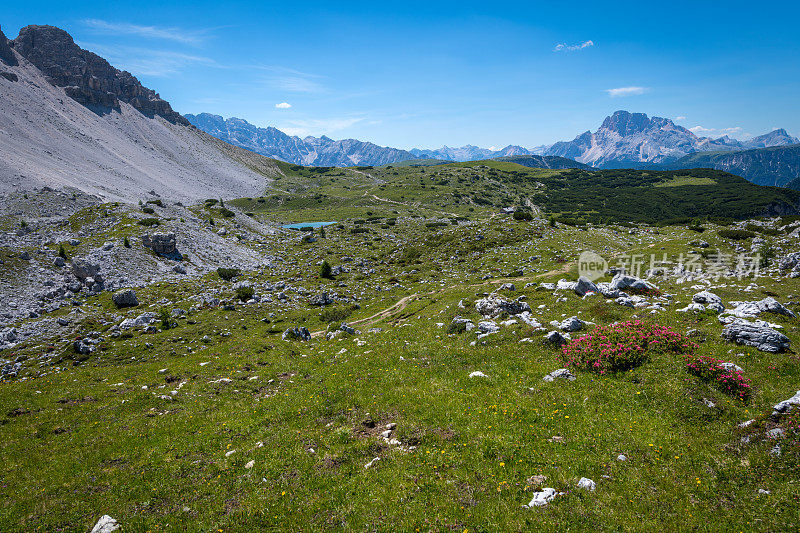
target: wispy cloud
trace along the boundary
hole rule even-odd
[[[618,97],[623,97],[643,94],[649,91],[649,88],[637,86],[632,86],[628,87],[623,87],[608,89],[605,90],[611,98]]]
[[[292,107],[292,105],[287,102],[283,102],[281,103],[275,104],[275,108],[280,109],[288,109]]]
[[[203,36],[206,30],[196,31],[187,30],[175,27],[164,27],[139,25],[128,23],[116,22],[112,22],[99,19],[85,19],[82,24],[98,33],[121,35],[133,35],[145,38],[167,40],[188,44],[198,44],[203,40]]]
[[[711,136],[715,137],[727,135],[738,135],[742,133],[742,128],[737,126],[738,127],[718,128],[707,128],[699,125],[689,128],[689,130],[698,135]]]
[[[686,117],[684,116],[678,116],[674,118],[676,119],[674,120],[686,120]]]
[[[365,120],[365,117],[339,117],[337,118],[315,119],[289,121],[283,125],[277,126],[280,130],[290,135],[304,136],[311,135],[325,135],[346,129]]]
[[[594,42],[592,40],[588,40],[581,43],[572,45],[568,45],[565,43],[561,43],[556,45],[553,50],[555,52],[566,52],[582,50],[583,49],[594,46]]]
[[[264,71],[270,74],[264,78],[265,83],[273,88],[288,92],[303,93],[318,93],[325,92],[326,89],[319,80],[323,78],[323,76],[285,67],[266,65],[256,65],[250,68],[252,68]]]
[[[102,56],[116,67],[130,72],[136,75],[141,75],[165,77],[179,73],[186,68],[193,65],[201,65],[222,68],[213,60],[206,57],[165,50],[152,49],[126,46],[106,45],[91,43],[78,43],[82,47],[88,49]]]

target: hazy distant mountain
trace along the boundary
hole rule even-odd
[[[557,156],[523,155],[515,155],[495,158],[495,160],[515,163],[524,166],[536,168],[553,169],[567,169],[571,168],[588,169],[593,168],[585,164],[579,163],[573,160]]]
[[[731,152],[702,152],[689,155],[663,166],[670,169],[691,168],[710,168],[726,171],[743,177],[756,184],[786,187],[794,180],[800,179],[800,144],[785,145]],[[789,136],[780,135],[784,138]]]
[[[336,141],[325,136],[317,138],[311,136],[303,138],[288,135],[274,127],[260,128],[242,119],[233,117],[226,119],[220,116],[206,113],[195,115],[189,114],[185,116],[191,124],[213,136],[232,144],[269,157],[296,164],[312,166],[336,166],[381,165],[418,158],[413,154],[403,150],[379,146],[372,143],[349,139]]]
[[[471,145],[466,145],[459,148],[453,148],[445,146],[439,149],[411,149],[410,151],[416,158],[428,158],[446,160],[460,162],[487,159],[492,158],[496,151]]]
[[[46,186],[57,188],[68,186],[115,200],[136,201],[153,192],[168,198],[195,200],[211,197],[238,197],[260,193],[266,188],[270,177],[281,173],[276,162],[222,142],[194,128],[153,91],[143,86],[129,73],[117,70],[102,58],[77,46],[67,32],[51,26],[29,26],[22,29],[18,38],[10,42],[0,31],[0,193]]]
[[[569,158],[601,168],[620,167],[638,167],[645,163],[666,163],[675,161],[687,155],[701,151],[727,151],[792,144],[799,142],[784,130],[780,129],[744,142],[738,141],[727,136],[715,139],[697,137],[692,131],[675,124],[669,119],[658,117],[649,117],[643,113],[632,113],[625,111],[617,111],[605,119],[596,132],[587,131],[577,137],[572,141],[556,143],[544,151],[545,154]]]

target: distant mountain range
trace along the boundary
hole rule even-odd
[[[337,166],[382,165],[419,158],[408,151],[379,146],[372,143],[349,139],[336,141],[324,136],[318,138],[309,136],[304,138],[288,135],[273,127],[259,128],[242,119],[236,118],[225,119],[221,116],[205,113],[196,115],[186,114],[186,118],[191,124],[213,136],[239,147],[247,149],[265,156],[300,165],[311,166]]]
[[[798,139],[791,136],[782,128],[746,141],[739,141],[726,136],[715,139],[697,136],[691,131],[675,124],[670,119],[658,117],[649,118],[646,114],[617,111],[605,119],[596,132],[587,131],[568,142],[558,142],[546,149],[545,154],[565,157],[600,168],[635,168],[650,163],[670,163],[695,152],[720,151],[733,151],[787,145],[800,143]]]
[[[528,149],[514,144],[497,151],[470,145],[454,148],[446,146],[438,149],[415,149],[406,150],[379,146],[372,143],[350,139],[336,141],[325,136],[302,138],[288,135],[273,127],[259,128],[242,119],[208,114],[185,115],[189,122],[204,131],[227,142],[269,157],[296,164],[316,166],[382,165],[412,160],[467,161],[516,157],[545,156],[559,158],[547,161],[543,159],[523,159],[521,164],[556,165],[551,168],[692,168],[687,165],[725,170],[742,176],[756,183],[782,186],[800,176],[794,150],[769,150],[773,148],[795,145],[800,141],[781,128],[743,142],[727,136],[716,138],[700,137],[669,119],[624,111],[617,111],[605,119],[596,132],[586,131],[572,140]]]

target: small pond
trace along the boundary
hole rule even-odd
[[[299,230],[303,228],[312,228],[316,229],[325,226],[336,224],[335,220],[329,222],[308,222],[296,223],[284,225],[281,227],[288,229],[294,229]]]

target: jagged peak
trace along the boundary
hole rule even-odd
[[[138,79],[129,72],[116,69],[105,59],[89,51],[79,47],[68,32],[55,26],[45,25],[30,25],[21,29],[19,35],[12,43],[13,48],[46,76],[52,85],[63,88],[67,96],[84,105],[95,110],[118,109],[121,101],[129,104],[147,116],[160,116],[173,123],[184,125],[190,125],[185,118],[173,110],[169,104],[154,91],[143,86]]]

